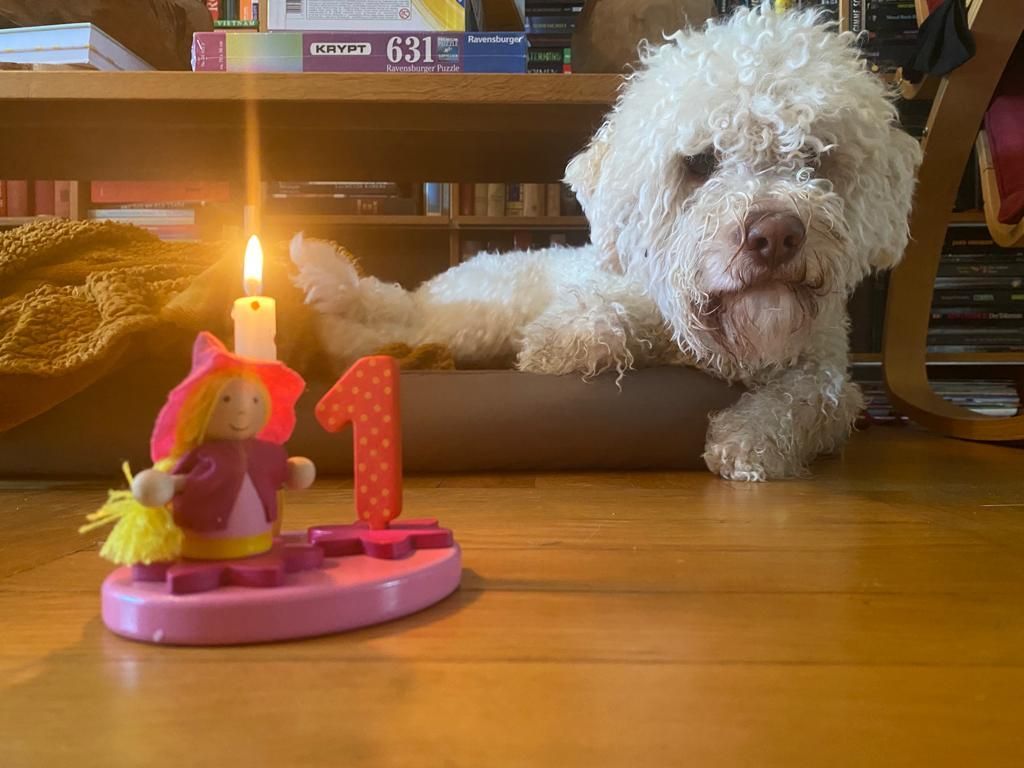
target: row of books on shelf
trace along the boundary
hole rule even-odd
[[[193,70],[199,72],[337,72],[367,73],[376,72],[411,73],[526,73],[529,43],[524,32],[424,32],[402,33],[391,31],[350,32],[342,31],[248,33],[236,31],[215,30],[194,33],[191,58]]]
[[[546,217],[579,216],[582,212],[575,197],[567,187],[560,183],[515,183],[511,184],[493,183],[465,183],[459,185],[459,215],[488,217],[519,216],[534,218]]]
[[[978,226],[964,226],[951,229],[939,264],[928,336],[928,350],[934,352],[974,352],[985,351],[1024,352],[1024,250],[1001,248],[996,245],[985,228]]]
[[[200,240],[199,211],[208,204],[230,200],[230,186],[226,183],[206,183],[95,181],[87,186],[88,195],[80,195],[80,185],[77,181],[47,180],[0,180],[0,216],[19,224],[22,217],[53,216],[65,218],[114,221],[134,225],[148,230],[165,240]]]
[[[963,380],[933,380],[932,385],[937,394],[955,404],[987,416],[1006,417],[1020,414],[1022,406],[1020,392],[1014,381],[998,379],[977,379]],[[907,419],[892,405],[882,382],[876,376],[860,381],[865,401],[865,413],[870,421],[880,423],[901,422]]]
[[[929,353],[1024,352],[1024,250],[1001,248],[996,245],[983,225],[959,225],[951,228],[946,240],[936,279],[927,340]],[[854,295],[850,306],[852,324],[851,347],[856,352],[879,351],[881,344],[887,287],[885,276],[874,276]]]
[[[246,0],[209,0],[208,4],[217,18],[214,32],[195,33],[191,60],[195,71],[354,72],[568,73],[572,72],[571,37],[583,3],[540,0],[524,4],[524,31],[473,31],[472,2],[467,10],[461,0],[430,0],[424,3],[390,2],[370,4],[362,0],[319,0],[312,4],[302,0],[270,1],[267,23],[268,32],[254,33],[243,28],[258,29],[258,14]],[[465,9],[470,12],[470,20],[463,17]]]
[[[421,186],[389,182],[316,181],[278,181],[267,184],[267,212],[273,214],[397,215],[443,215],[452,213],[452,184],[429,182]],[[580,208],[570,190],[561,183],[464,183],[458,185],[458,215],[495,217],[518,216],[539,218],[580,215]]]
[[[36,216],[59,216],[67,218],[79,218],[78,189],[77,182],[64,180],[0,180],[0,216],[14,219]]]
[[[715,0],[719,15],[728,14],[740,7],[770,6],[776,10],[820,8],[829,13],[834,20],[838,21],[842,29],[861,35],[860,42],[863,53],[873,70],[884,73],[890,73],[905,63],[915,50],[918,39],[918,25],[914,0]]]

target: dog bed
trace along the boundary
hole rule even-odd
[[[679,367],[650,369],[628,373],[619,389],[612,374],[585,383],[579,376],[546,376],[507,371],[409,371],[402,374],[404,464],[408,472],[700,469],[708,415],[734,402],[742,392],[697,370]],[[135,470],[148,466],[148,441],[153,422],[167,392],[187,371],[187,359],[175,365],[132,366],[100,381],[43,414],[0,435],[0,476],[118,476],[120,462],[128,459]],[[314,381],[298,404],[299,423],[288,448],[292,454],[310,456],[324,475],[351,473],[351,433],[331,435],[322,430],[313,418],[313,406],[333,382]]]

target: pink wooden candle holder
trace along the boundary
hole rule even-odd
[[[431,519],[396,521],[402,510],[401,430],[399,404],[399,369],[394,358],[381,356],[359,359],[316,406],[317,421],[331,433],[353,426],[356,523],[316,525],[304,533],[284,533],[267,550],[247,557],[190,559],[120,567],[107,577],[102,586],[102,614],[105,625],[115,633],[139,641],[179,645],[220,645],[276,641],[334,633],[388,621],[423,609],[443,599],[458,587],[461,576],[461,553],[451,531]]]

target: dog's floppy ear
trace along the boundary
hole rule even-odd
[[[598,247],[607,259],[606,266],[615,271],[621,272],[623,268],[614,245],[614,237],[594,224],[602,219],[600,215],[595,215],[599,196],[611,148],[612,124],[610,120],[603,124],[594,136],[586,149],[575,156],[567,166],[564,179],[576,196],[590,223],[592,240]]]
[[[878,147],[877,152],[860,170],[862,209],[868,264],[873,270],[885,270],[896,266],[901,260],[909,238],[909,220],[922,153],[919,142],[896,126],[890,126],[888,141]]]
[[[608,150],[608,143],[609,123],[605,123],[593,138],[586,149],[575,156],[567,166],[564,179],[565,183],[569,185],[579,201],[585,214],[589,212],[592,200],[598,185],[602,166]]]

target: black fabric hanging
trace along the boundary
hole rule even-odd
[[[975,55],[975,44],[968,25],[964,0],[945,0],[940,6],[931,12],[919,29],[918,44],[915,51],[903,67],[903,77],[912,82],[920,80],[924,75],[943,76],[970,60]]]

